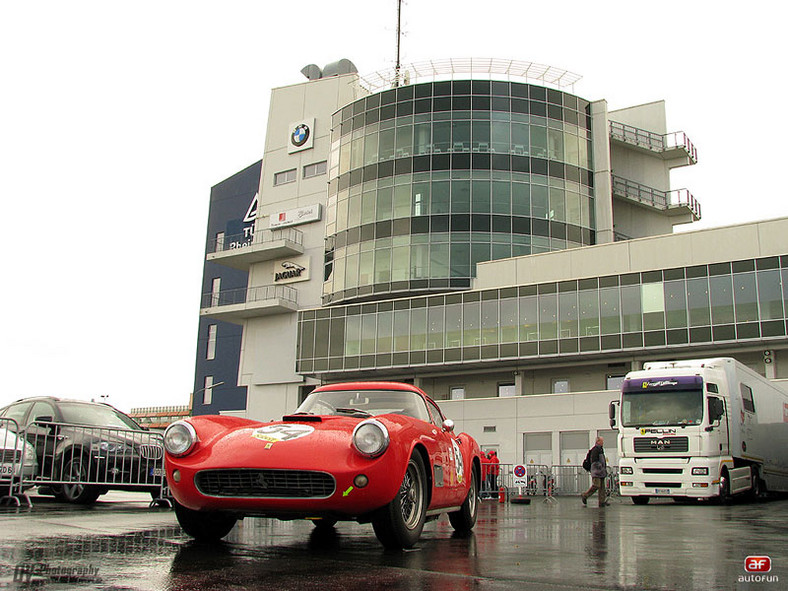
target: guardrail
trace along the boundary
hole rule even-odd
[[[484,482],[480,488],[480,498],[500,499],[500,495],[504,494],[504,500],[508,500],[514,496],[527,496],[551,498],[555,496],[578,496],[589,488],[591,484],[590,474],[580,466],[572,465],[545,465],[529,464],[525,465],[525,474],[518,477],[514,475],[515,464],[498,464],[500,469],[495,482],[495,489],[490,481]],[[608,475],[606,482],[608,496],[618,495],[618,467],[608,467]]]
[[[153,504],[170,504],[164,471],[163,434],[148,431],[39,421],[22,428],[12,419],[0,419],[0,441],[3,445],[0,484],[3,501],[32,505],[25,491],[36,486],[44,487],[61,499],[78,504],[88,504],[109,490],[143,491],[151,493]]]

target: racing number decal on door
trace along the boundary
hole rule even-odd
[[[459,446],[456,440],[452,440],[454,456],[456,473],[456,478],[458,483],[462,483],[464,475],[464,464],[462,454]]]
[[[314,427],[306,425],[295,424],[291,425],[271,425],[257,429],[252,433],[252,437],[271,443],[290,441],[302,437],[307,436],[314,432]]]

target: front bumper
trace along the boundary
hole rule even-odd
[[[719,496],[719,485],[720,463],[719,459],[705,458],[674,459],[658,458],[621,458],[619,466],[619,479],[620,495],[625,496],[710,498]]]

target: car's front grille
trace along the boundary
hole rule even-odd
[[[22,458],[22,452],[19,450],[6,449],[2,449],[0,452],[0,463],[19,463]]]
[[[682,474],[684,469],[679,468],[643,468],[642,471],[645,474]]]
[[[161,445],[153,444],[141,444],[139,447],[139,452],[141,456],[145,459],[150,460],[160,460],[163,456],[163,448]]]
[[[634,440],[634,451],[642,453],[645,452],[663,452],[667,453],[676,452],[688,452],[688,438],[685,436],[677,436],[675,437],[666,437],[662,438],[654,437],[636,437]]]
[[[681,483],[675,482],[644,482],[645,486],[648,488],[681,488]]]
[[[196,473],[195,484],[200,492],[206,496],[257,498],[327,498],[333,494],[336,486],[333,477],[328,473],[312,471],[286,470],[229,469],[207,470]]]

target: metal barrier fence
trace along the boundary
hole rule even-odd
[[[489,478],[490,470],[484,470],[488,465],[482,465],[483,481],[480,491],[480,497],[499,499],[502,492],[505,499],[515,496],[542,496],[548,498],[555,496],[576,496],[586,491],[591,485],[591,478],[589,473],[580,466],[570,465],[556,465],[552,466],[531,464],[525,465],[525,475],[519,478],[515,477],[514,470],[515,464],[498,464],[499,469],[495,479]],[[609,497],[619,495],[618,486],[618,467],[608,467],[608,475],[606,479],[606,486]],[[484,474],[488,474],[488,479],[484,478]]]
[[[153,504],[169,504],[169,494],[164,476],[163,434],[149,431],[49,422],[33,422],[22,430],[14,419],[0,419],[0,443],[2,447],[2,461],[0,465],[0,495],[4,501],[31,504],[25,491],[33,487],[46,487],[56,496],[67,501],[80,504],[89,504],[102,494],[110,490],[143,491],[151,493]]]

